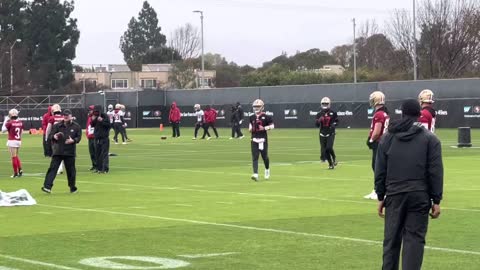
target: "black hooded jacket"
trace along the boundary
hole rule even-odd
[[[378,149],[375,168],[375,189],[379,200],[383,200],[385,195],[389,196],[402,193],[418,191],[425,191],[429,193],[430,197],[435,204],[439,204],[442,198],[443,188],[443,166],[441,148],[441,144],[437,137],[419,124],[415,122],[415,118],[404,118],[404,119],[391,123],[387,133],[383,136],[379,144]]]
[[[92,119],[91,126],[94,127],[94,133],[95,139],[108,139],[111,126],[109,118],[107,114],[103,112],[102,111],[102,107],[98,105],[96,105],[95,107],[94,105],[93,115]],[[103,121],[98,121],[98,117],[104,118],[101,120]]]

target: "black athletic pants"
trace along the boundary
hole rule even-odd
[[[110,142],[108,136],[107,138],[95,139],[95,149],[96,167],[97,171],[102,172],[108,172],[109,170],[109,150]]]
[[[114,141],[117,142],[118,142],[118,134],[120,133],[122,137],[122,142],[125,142],[126,138],[126,133],[125,128],[122,123],[114,123],[113,128],[114,126]]]
[[[51,141],[49,140],[45,141],[45,134],[42,136],[43,142],[44,156],[47,157],[51,157],[52,155],[52,150]]]
[[[372,162],[371,167],[372,165],[373,172],[375,172],[375,167],[377,152],[378,146],[378,142],[374,142],[371,147],[372,151]]]
[[[331,134],[327,137],[323,136],[320,135],[320,146],[321,155],[320,159],[328,161],[329,165],[333,166],[336,161],[336,156],[333,148],[335,139],[335,134]]]
[[[197,138],[198,132],[199,129],[202,128],[204,129],[204,136],[206,132],[207,134],[210,138],[210,133],[209,135],[208,131],[205,130],[205,124],[201,123],[196,123],[195,128],[194,134],[194,138]]]
[[[385,226],[383,248],[383,270],[399,270],[399,265],[400,251],[402,247],[402,269],[409,270],[420,270],[422,266],[425,242],[425,238],[427,233],[429,213],[431,206],[430,198],[427,192],[421,191],[417,191],[388,196],[385,199]]]
[[[202,139],[206,137],[204,136],[207,135],[210,137],[209,131],[208,131],[211,126],[217,138],[219,137],[218,134],[217,130],[214,123],[205,123],[204,126],[204,133],[202,137]]]
[[[96,163],[95,146],[95,139],[88,139],[88,143],[90,158],[92,163],[92,167],[95,168],[96,168]]]
[[[62,161],[64,161],[65,168],[67,173],[68,185],[70,187],[70,191],[76,190],[76,178],[75,157],[73,156],[56,155],[52,157],[49,169],[47,171],[44,183],[44,187],[50,189],[53,187],[55,178],[56,178],[58,169]]]
[[[251,143],[251,147],[253,166],[253,170],[254,174],[258,174],[258,163],[259,155],[261,155],[264,162],[265,168],[265,169],[269,169],[269,167],[270,163],[268,153],[268,142],[264,142],[263,145],[263,150],[259,149],[260,144],[252,141]]]
[[[180,135],[179,122],[174,122],[170,123],[172,124],[172,130],[173,132],[172,137],[180,137]]]
[[[241,131],[241,124],[238,122],[234,122],[232,128],[232,138],[238,138],[243,136],[243,133]]]

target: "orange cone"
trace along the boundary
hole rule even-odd
[[[163,131],[164,127],[163,124],[160,124],[160,131]]]

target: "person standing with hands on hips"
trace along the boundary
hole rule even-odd
[[[431,216],[434,220],[440,216],[440,204],[443,193],[443,168],[441,144],[438,138],[417,121],[421,114],[421,108],[417,100],[411,99],[405,101],[402,106],[402,119],[392,123],[378,145],[375,169],[375,188],[378,198],[378,215],[385,218],[383,250],[383,270],[399,270],[400,250],[402,249],[402,269],[409,270],[420,270],[422,266],[426,233],[427,233],[429,212],[431,208]]]
[[[45,180],[41,190],[47,193],[51,193],[51,192],[58,169],[61,163],[64,162],[67,174],[68,184],[70,188],[70,193],[77,193],[76,180],[76,169],[75,165],[76,155],[76,145],[80,142],[82,135],[81,128],[79,124],[73,121],[71,111],[67,109],[62,112],[64,119],[53,126],[49,135],[48,139],[51,140],[52,146],[52,152],[53,152],[50,166],[46,174]]]

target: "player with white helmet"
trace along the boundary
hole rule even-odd
[[[328,161],[329,165],[329,169],[334,169],[337,164],[336,160],[336,156],[333,148],[335,137],[335,129],[338,123],[338,117],[336,112],[331,109],[331,101],[329,97],[324,97],[321,101],[321,106],[322,110],[317,114],[316,119],[316,126],[320,128],[319,135],[321,150],[321,161]]]
[[[11,158],[14,174],[10,177],[14,178],[21,177],[23,173],[22,168],[21,162],[18,156],[21,145],[21,141],[23,129],[23,125],[22,121],[18,119],[19,112],[15,109],[11,109],[9,112],[8,118],[4,119],[4,123],[2,127],[2,132],[8,132],[8,137],[7,146],[9,150]]]
[[[195,104],[194,106],[195,114],[197,118],[195,125],[194,137],[191,139],[195,140],[197,139],[198,131],[200,128],[204,128],[204,123],[205,121],[204,116],[204,112],[201,108],[201,105],[199,104]],[[209,132],[204,129],[206,134],[209,138],[210,136]]]
[[[64,118],[62,114],[62,110],[59,104],[56,104],[52,105],[52,115],[49,120],[48,123],[45,135],[45,140],[52,140],[49,137],[54,124],[56,124],[64,120]],[[58,169],[57,174],[62,174],[64,170],[64,163],[62,160],[62,162]]]
[[[432,105],[434,102],[434,94],[432,90],[426,89],[421,91],[418,97],[418,99],[422,108],[421,112],[421,116],[419,118],[419,122],[428,130],[432,132],[435,132],[436,117],[436,112]]]
[[[270,179],[270,162],[268,154],[268,140],[267,131],[274,129],[274,125],[272,117],[268,115],[264,112],[264,103],[261,99],[256,99],[252,105],[254,114],[249,117],[249,130],[252,134],[251,149],[252,153],[253,171],[252,180],[258,181],[258,163],[259,155],[261,154],[265,167],[265,179]]]
[[[370,107],[374,110],[374,114],[372,120],[371,127],[369,135],[367,142],[367,146],[372,150],[372,168],[375,172],[375,164],[378,145],[380,139],[387,129],[389,124],[390,118],[388,114],[388,111],[385,106],[385,95],[380,91],[375,91],[370,95],[369,100]],[[363,197],[368,199],[377,200],[377,195],[374,189],[370,194]]]
[[[122,137],[122,143],[126,145],[125,126],[126,124],[124,119],[124,115],[122,111],[121,112],[122,106],[121,104],[116,104],[113,116],[113,120],[114,136],[113,140],[115,141],[115,144],[118,144],[118,134],[120,133]]]

